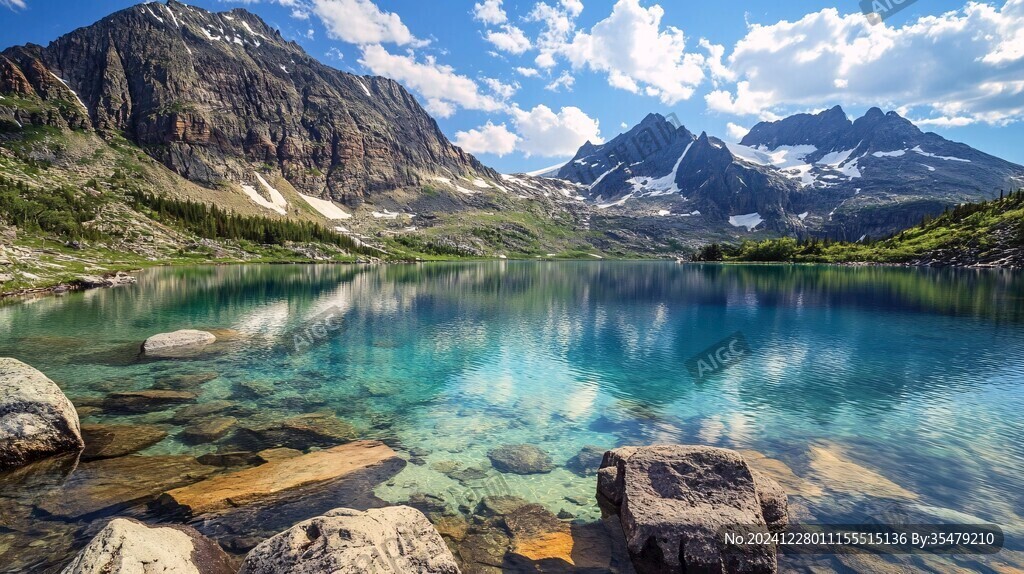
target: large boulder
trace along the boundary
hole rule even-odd
[[[169,356],[175,356],[179,354],[194,351],[213,343],[217,340],[215,335],[205,331],[185,329],[173,332],[160,334],[149,337],[142,345],[142,351],[147,355],[156,357]]]
[[[341,508],[333,510],[321,516],[304,521],[256,546],[246,557],[239,574],[316,574],[329,572],[389,574],[459,574],[459,568],[442,538],[422,513],[408,506],[399,506],[363,511]]]
[[[231,559],[218,545],[188,526],[149,526],[131,519],[117,518],[106,525],[62,572],[62,574],[131,574],[154,573],[208,574],[234,574]]]
[[[31,366],[12,358],[0,358],[0,470],[12,468],[58,453],[79,450],[84,447],[78,415],[72,404],[53,381]]]
[[[788,514],[785,491],[765,474],[752,472],[740,454],[730,450],[711,447],[674,445],[645,447],[625,447],[607,452],[599,472],[598,496],[604,507],[618,514],[631,558],[637,573],[680,574],[686,572],[745,573],[764,574],[777,572],[776,548],[772,545],[727,546],[721,534],[723,527],[741,527],[777,531],[785,528]]]

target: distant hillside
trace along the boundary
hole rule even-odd
[[[790,238],[745,242],[738,245],[707,245],[697,253],[696,260],[722,261],[824,262],[835,263],[870,262],[933,266],[1024,268],[1024,190],[1019,190],[999,199],[957,206],[936,217],[925,217],[920,224],[881,241],[842,242],[814,239],[797,240]]]

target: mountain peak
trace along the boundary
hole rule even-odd
[[[14,47],[3,52],[20,69],[43,99],[65,100],[84,119],[66,118],[66,124],[121,133],[175,173],[207,187],[252,182],[258,166],[271,165],[299,192],[356,206],[378,193],[419,187],[425,179],[438,175],[498,177],[495,173],[452,144],[411,94],[392,80],[354,76],[322,64],[270,27],[261,17],[241,8],[217,13],[170,0],[129,7],[55,40],[45,47]]]
[[[849,129],[852,125],[844,110],[839,105],[815,114],[801,113],[773,122],[759,122],[741,140],[741,144],[752,147],[764,146],[773,149],[781,145],[793,146],[800,145],[813,145],[819,149],[830,146],[837,137]]]
[[[881,109],[877,107],[872,107],[864,114],[863,118],[870,119],[882,119],[885,115]]]

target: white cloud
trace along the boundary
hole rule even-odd
[[[1,5],[12,10],[24,9],[28,8],[24,0],[0,0],[0,5]]]
[[[472,154],[490,153],[501,157],[515,151],[516,145],[520,139],[517,135],[510,131],[505,124],[495,125],[488,121],[484,126],[466,131],[457,131],[455,139],[455,144]]]
[[[531,48],[531,42],[520,28],[510,25],[501,25],[502,32],[493,31],[488,31],[485,35],[486,40],[491,43],[500,50],[514,54],[522,54]]]
[[[961,127],[976,123],[975,118],[963,117],[936,117],[924,119],[914,120],[912,122],[919,126],[926,126],[930,125],[942,128]]]
[[[503,0],[486,0],[482,3],[478,3],[474,5],[473,14],[474,19],[478,20],[486,24],[493,25],[501,24],[507,21],[507,15],[501,7]]]
[[[729,141],[738,142],[749,132],[750,129],[730,122],[726,126],[727,136]]]
[[[309,12],[299,8],[294,8],[291,13],[290,16],[295,19],[304,20],[309,20],[310,16]]]
[[[584,6],[581,0],[561,0],[560,4],[566,11],[568,13],[573,16],[577,16],[584,10]]]
[[[528,111],[515,107],[510,111],[520,138],[517,148],[528,157],[532,156],[565,157],[574,155],[580,146],[588,140],[594,143],[602,143],[598,121],[590,117],[577,107],[564,107],[557,113],[544,105],[539,105]]]
[[[413,54],[403,55],[392,54],[379,45],[362,46],[362,56],[358,62],[376,74],[392,78],[422,95],[427,101],[426,107],[429,112],[440,117],[450,117],[459,107],[467,109],[486,111],[499,111],[504,109],[505,105],[495,97],[482,93],[477,83],[468,77],[457,74],[452,67],[437,63],[433,56],[427,56],[420,62]]]
[[[558,92],[564,89],[567,91],[571,92],[575,82],[575,78],[567,72],[563,72],[560,76],[544,87],[546,90]]]
[[[576,33],[571,42],[560,47],[557,52],[566,57],[575,68],[586,68],[607,73],[609,84],[613,87],[657,97],[667,106],[692,97],[695,88],[704,80],[704,55],[686,52],[686,40],[681,30],[671,26],[660,28],[664,11],[659,4],[646,9],[640,6],[639,0],[618,0],[609,16],[595,24],[590,30]]]
[[[1024,0],[1007,0],[1001,7],[971,1],[961,9],[934,16],[923,16],[898,28],[883,23],[872,26],[861,13],[843,14],[832,8],[809,14],[795,21],[749,26],[747,33],[734,47],[725,65],[738,82],[732,89],[713,92],[706,97],[710,109],[731,113],[764,117],[787,107],[829,106],[836,103],[901,108],[924,117],[918,122],[941,126],[966,125],[977,121],[997,125],[1024,120]]]
[[[382,12],[371,0],[313,0],[312,10],[320,17],[328,31],[330,37],[354,44],[370,44],[393,43],[398,45],[423,46],[430,42],[417,39],[404,24],[396,13]]]
[[[535,58],[535,62],[538,67],[546,69],[556,66],[555,54],[564,49],[570,35],[575,29],[575,18],[578,14],[571,11],[564,6],[558,7],[552,6],[544,2],[538,2],[525,19],[532,22],[541,22],[544,26],[535,43],[539,51],[539,55]],[[570,1],[570,7],[574,7]]]
[[[556,61],[553,55],[549,52],[543,52],[535,58],[536,65],[542,68],[547,69],[554,67],[556,65]]]
[[[515,70],[521,75],[528,77],[536,77],[540,74],[537,69],[526,67],[516,67]]]
[[[760,92],[750,89],[750,81],[741,81],[736,84],[736,96],[726,90],[716,90],[705,95],[705,100],[709,109],[720,112],[736,115],[757,115],[761,120],[771,121],[779,119],[778,115],[769,110],[775,103],[774,92]]]
[[[482,78],[483,83],[498,97],[504,100],[506,100],[512,97],[520,87],[519,83],[514,82],[510,84],[506,84],[495,78]]]

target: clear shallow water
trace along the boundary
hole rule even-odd
[[[361,437],[382,439],[423,456],[425,464],[412,464],[375,494],[389,502],[404,502],[415,493],[435,494],[457,506],[481,490],[518,495],[586,521],[600,516],[593,502],[595,478],[579,476],[562,467],[582,447],[661,443],[701,443],[760,452],[784,463],[822,495],[795,500],[804,518],[842,522],[892,507],[884,488],[844,486],[841,474],[857,467],[829,465],[817,452],[829,452],[908,491],[899,504],[955,511],[1020,531],[1024,493],[1024,276],[1002,272],[775,266],[694,266],[655,262],[492,263],[371,266],[261,266],[182,268],[146,271],[135,287],[46,298],[0,306],[0,356],[12,356],[35,366],[60,384],[73,402],[86,403],[114,390],[146,389],[166,375],[211,372],[219,376],[202,387],[200,402],[231,398],[237,382],[260,381],[274,385],[276,400],[258,404],[262,413],[281,418],[327,409],[356,426]],[[189,360],[140,361],[137,345],[151,334],[184,328],[238,330],[240,337]],[[746,359],[704,381],[695,381],[682,366],[690,357],[737,330],[743,333],[752,350]],[[548,452],[558,468],[543,475],[500,475],[491,468],[486,452],[505,444],[533,444]],[[309,348],[295,349],[294,335],[333,309],[342,315],[342,328]],[[143,454],[212,452],[218,445],[186,445],[171,426],[172,435]],[[488,475],[461,484],[442,472],[453,464],[482,470]],[[153,416],[105,417],[100,413],[84,422],[145,422]]]

